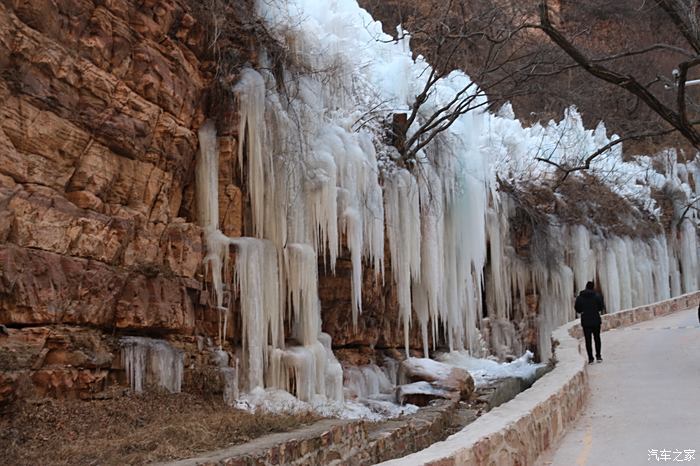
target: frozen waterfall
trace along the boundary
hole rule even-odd
[[[352,266],[350,311],[355,326],[362,313],[362,284],[368,278],[395,284],[405,353],[409,354],[411,328],[419,327],[425,358],[442,342],[449,351],[504,357],[523,354],[535,340],[541,361],[551,357],[550,332],[574,317],[573,297],[592,278],[601,285],[610,313],[696,289],[700,275],[694,212],[669,236],[619,237],[581,225],[550,224],[545,231],[554,255],[524,258],[515,250],[511,222],[515,207],[508,194],[500,191],[496,175],[517,184],[519,178],[546,179],[551,168],[534,163],[535,156],[545,153],[554,160],[575,160],[610,142],[603,126],[587,131],[575,110],[568,111],[563,122],[526,128],[506,110],[497,115],[478,110],[463,115],[441,136],[438,144],[421,149],[413,165],[401,162],[395,149],[387,146],[380,120],[394,113],[410,113],[411,99],[423,86],[429,66],[421,56],[414,59],[406,40],[393,41],[355,1],[291,0],[287,2],[259,2],[259,11],[270,30],[287,48],[294,65],[274,75],[266,50],[260,50],[259,69],[245,68],[233,90],[238,114],[238,165],[246,176],[254,237],[228,238],[219,229],[217,137],[213,122],[206,122],[199,132],[200,153],[196,167],[198,218],[206,233],[206,268],[220,316],[219,341],[223,345],[235,297],[240,305],[242,354],[237,382],[246,392],[270,387],[289,391],[302,400],[343,400],[342,369],[332,352],[330,337],[323,333],[318,288],[319,268],[334,274],[336,261],[346,246]],[[650,178],[643,167],[622,160],[619,146],[611,152],[604,173],[625,172],[625,179],[647,175],[643,182],[629,186],[615,179],[607,180],[614,192],[653,205],[648,186],[674,183],[686,191],[691,170],[686,168],[684,182],[675,171]],[[424,121],[470,81],[462,72],[454,72],[442,80],[425,102],[416,122]],[[354,392],[365,394],[385,390],[386,379],[374,368],[347,374]],[[224,285],[228,276],[233,290]],[[385,264],[385,243],[389,262]]]

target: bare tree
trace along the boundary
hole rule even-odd
[[[656,0],[646,3],[593,1],[589,4],[566,4],[567,22],[559,19],[563,3],[550,4],[553,0],[530,2],[507,0],[459,0],[414,2],[406,0],[364,0],[363,5],[381,18],[391,27],[399,23],[411,32],[413,50],[427,57],[433,67],[407,115],[395,115],[390,129],[393,141],[404,161],[410,161],[461,115],[482,106],[491,109],[510,99],[525,102],[517,112],[519,117],[532,121],[527,115],[534,110],[535,119],[556,117],[562,109],[553,108],[543,113],[537,111],[537,104],[551,105],[552,98],[566,106],[582,101],[588,102],[588,124],[596,124],[590,118],[595,116],[607,120],[606,109],[591,113],[591,107],[625,106],[623,110],[611,128],[622,136],[591,154],[576,166],[561,166],[544,156],[540,160],[557,166],[562,173],[562,183],[571,172],[588,169],[595,159],[608,153],[611,148],[623,142],[640,144],[642,140],[651,149],[662,141],[678,143],[677,134],[695,148],[700,148],[700,103],[696,101],[692,86],[700,82],[692,78],[700,61],[700,39],[697,0]],[[441,78],[457,68],[469,72],[472,83],[455,93],[453,101],[441,108],[427,111],[425,103]],[[614,22],[616,27],[624,20],[633,20],[663,25],[664,33],[656,36],[648,32],[658,28],[651,24],[643,39],[632,29],[619,31],[620,44],[610,40],[609,31],[585,29],[588,21]],[[601,84],[596,88],[577,71],[596,78]],[[611,95],[630,96],[625,103],[609,101]],[[659,72],[656,63],[670,69]]]
[[[597,79],[621,88],[638,99],[665,121],[667,127],[656,131],[631,134],[612,142],[589,156],[582,165],[575,167],[559,167],[567,174],[574,171],[588,168],[593,159],[604,153],[613,146],[627,140],[658,136],[678,132],[696,148],[700,150],[700,132],[697,127],[700,122],[698,108],[694,101],[689,98],[687,86],[697,82],[688,80],[689,72],[700,64],[700,36],[698,32],[698,4],[696,0],[656,0],[656,4],[667,14],[676,30],[686,41],[685,48],[669,44],[655,44],[635,50],[625,50],[602,57],[591,57],[566,36],[561,26],[556,25],[548,0],[540,0],[539,23],[532,26],[538,28],[578,66]],[[614,67],[618,60],[628,57],[647,54],[659,50],[666,50],[682,58],[669,78],[660,77],[652,82],[645,82],[640,79],[640,75],[618,70]],[[658,81],[666,81],[666,86],[658,86]],[[675,94],[675,99],[670,98],[670,94]]]
[[[545,51],[541,45],[542,41],[533,36],[529,24],[532,18],[531,11],[517,3],[506,0],[460,0],[413,2],[398,0],[380,2],[364,1],[364,6],[380,15],[394,15],[393,20],[410,32],[413,52],[425,56],[431,66],[425,69],[426,76],[423,86],[406,114],[395,114],[389,129],[392,136],[392,141],[405,163],[412,163],[420,151],[430,144],[462,115],[480,108],[492,109],[517,96],[529,92],[528,88],[522,85],[529,75],[528,71],[548,61]],[[437,89],[439,82],[453,71],[459,69],[468,71],[471,81],[459,90],[441,107],[428,109],[425,104]],[[394,11],[386,11],[387,3]],[[396,40],[401,38],[394,32]]]

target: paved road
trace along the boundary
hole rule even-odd
[[[655,464],[700,465],[700,329],[696,309],[691,309],[629,327],[602,333],[602,355],[605,362],[589,365],[590,397],[579,420],[554,448],[540,457],[537,465],[568,466],[630,466]],[[695,450],[694,460],[687,456],[684,450]],[[649,454],[649,450],[658,450],[658,458]]]

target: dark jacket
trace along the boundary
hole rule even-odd
[[[581,314],[581,327],[596,327],[601,325],[601,320],[600,313],[605,311],[604,298],[593,290],[586,289],[581,291],[575,302],[575,310],[577,314]]]

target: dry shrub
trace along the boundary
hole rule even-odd
[[[635,238],[647,238],[661,233],[665,227],[671,224],[672,208],[661,202],[668,195],[660,192],[654,196],[661,205],[665,216],[660,223],[649,211],[612,191],[609,187],[592,175],[582,172],[568,177],[557,189],[556,194],[550,185],[531,182],[514,185],[500,180],[499,189],[510,196],[515,202],[515,208],[511,216],[511,229],[516,242],[516,252],[523,258],[538,260],[544,263],[558,260],[558,245],[549,235],[549,226],[553,223],[568,225],[584,225],[591,231],[603,235],[629,236]]]

